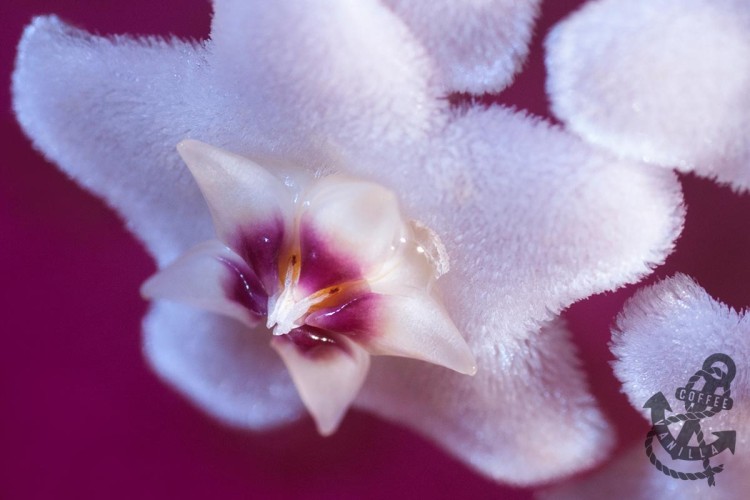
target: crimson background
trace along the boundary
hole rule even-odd
[[[13,118],[8,90],[16,44],[23,28],[33,15],[55,13],[80,27],[101,33],[169,34],[200,39],[208,34],[211,7],[207,0],[185,1],[23,0],[0,4],[0,82],[0,138],[3,154],[0,163],[0,498],[21,499],[66,498],[152,499],[181,498],[398,498],[417,495],[429,498],[530,498],[530,492],[495,485],[412,433],[353,410],[335,436],[320,439],[309,419],[264,435],[219,426],[159,381],[146,366],[140,347],[140,321],[147,307],[136,292],[141,282],[154,271],[154,265],[111,210],[69,180],[33,150]],[[750,256],[747,250],[750,237],[750,198],[688,175],[682,179],[689,210],[687,224],[674,255],[654,274],[658,278],[680,270],[694,276],[710,293],[738,308],[750,305]],[[620,448],[642,438],[647,426],[624,399],[610,370],[607,344],[612,320],[635,286],[598,296],[572,306],[565,314],[578,344],[593,391],[616,426]],[[484,96],[484,102],[509,104],[548,117],[541,41],[547,29],[581,1],[547,0],[529,61],[514,85],[499,96]]]

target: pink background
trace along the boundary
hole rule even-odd
[[[0,455],[0,497],[14,499],[61,498],[155,499],[160,498],[262,498],[401,497],[417,495],[429,498],[528,498],[531,493],[495,485],[412,433],[359,412],[351,411],[337,435],[320,439],[309,419],[264,435],[220,427],[159,381],[145,364],[140,347],[140,321],[147,305],[138,296],[138,286],[155,268],[138,243],[126,233],[119,218],[100,201],[80,189],[32,150],[10,111],[8,88],[16,44],[22,29],[33,15],[55,13],[76,25],[99,33],[168,34],[198,38],[207,36],[210,19],[209,1],[27,0],[0,4],[0,62],[5,84],[0,85],[2,159],[0,163]],[[750,237],[750,197],[690,176],[683,178],[689,218],[677,251],[655,275],[664,276],[680,271],[692,275],[715,296],[736,307],[750,306],[750,255],[747,250]],[[621,394],[609,367],[609,325],[635,286],[618,292],[597,296],[571,307],[566,315],[578,343],[594,392],[616,426],[621,447],[643,438],[647,426]],[[541,40],[551,24],[580,2],[548,1],[526,68],[511,89],[491,99],[547,116]]]

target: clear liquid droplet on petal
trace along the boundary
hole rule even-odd
[[[432,266],[434,270],[434,278],[436,279],[447,273],[450,269],[450,264],[447,250],[437,234],[429,228],[418,221],[412,220],[411,224],[417,246],[416,251],[425,256]]]

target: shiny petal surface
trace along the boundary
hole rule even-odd
[[[241,238],[238,233],[246,232],[265,225],[271,225],[278,221],[283,226],[287,220],[292,220],[292,198],[294,193],[283,185],[281,180],[272,175],[269,170],[246,158],[195,140],[187,140],[179,143],[177,147],[179,153],[189,168],[205,197],[213,217],[214,226],[220,239],[230,246],[238,246],[236,240]]]
[[[371,353],[410,357],[425,361],[451,369],[463,374],[472,375],[476,374],[476,362],[466,342],[443,307],[425,292],[411,289],[390,290],[388,294],[383,296],[375,321],[377,332],[364,344]]]
[[[750,350],[750,319],[711,298],[706,291],[685,275],[676,275],[637,293],[625,306],[617,321],[613,350],[617,357],[615,371],[633,405],[649,418],[648,409],[643,409],[644,402],[659,391],[665,395],[674,413],[685,413],[685,405],[674,397],[675,389],[685,386],[691,376],[700,368],[707,357],[715,353],[724,353],[732,358],[738,370],[730,386],[734,407],[702,421],[704,432],[736,430],[737,442],[734,456],[727,451],[711,459],[712,466],[724,464],[724,470],[716,476],[716,486],[708,487],[705,481],[686,481],[671,479],[652,466],[646,455],[643,442],[636,443],[630,451],[591,477],[562,486],[549,492],[549,498],[600,498],[608,493],[621,497],[642,499],[674,497],[687,498],[735,498],[750,486],[750,451],[747,445],[750,434]],[[701,469],[700,462],[671,461],[667,455],[665,465],[681,471],[695,472]],[[707,442],[715,439],[709,435]],[[671,426],[673,432],[679,427]]]
[[[590,3],[557,26],[547,40],[548,89],[554,112],[573,130],[592,142],[610,149],[620,155],[711,177],[740,189],[750,189],[750,144],[746,139],[750,130],[750,10],[744,0],[601,0]]]
[[[522,340],[510,340],[495,346],[493,351],[476,351],[479,370],[473,378],[441,368],[389,357],[376,357],[358,405],[386,418],[398,420],[440,444],[490,477],[519,485],[544,481],[592,466],[608,454],[611,443],[608,427],[587,389],[566,330],[561,324],[552,324],[537,334]]]
[[[329,176],[317,181],[301,200],[302,212],[299,228],[302,269],[300,277],[300,285],[311,292],[346,281],[377,276],[395,253],[394,248],[400,247],[400,239],[406,234],[406,227],[399,210],[398,203],[394,193],[377,184],[336,176]]]
[[[218,241],[209,241],[197,246],[147,280],[141,288],[142,295],[148,299],[160,299],[184,303],[203,310],[226,315],[241,321],[249,327],[256,326],[265,315],[267,297],[263,294],[259,280],[238,255]]]
[[[281,357],[286,365],[303,402],[314,418],[319,432],[323,435],[329,435],[335,431],[349,406],[359,391],[369,368],[369,356],[366,351],[353,342],[342,336],[336,338],[337,344],[329,346],[321,344],[309,350],[302,350],[284,336],[278,336],[273,339],[271,345]]]
[[[398,0],[384,0],[406,23],[426,48],[436,64],[446,92],[467,92],[477,94],[500,91],[511,82],[513,77],[528,53],[528,48],[541,0],[473,0],[457,2],[452,1]]]
[[[318,0],[307,2],[288,0],[273,1],[216,0],[211,32],[215,69],[225,77],[227,86],[237,93],[252,93],[253,107],[258,113],[258,119],[297,146],[310,163],[310,149],[328,150],[333,159],[350,156],[355,149],[378,143],[383,147],[424,137],[427,131],[441,123],[440,112],[447,104],[434,98],[439,94],[430,84],[432,72],[428,57],[401,20],[378,0]]]
[[[262,326],[257,332],[233,319],[200,311],[188,305],[157,302],[144,321],[145,353],[152,366],[162,378],[185,393],[202,408],[223,422],[243,428],[262,429],[273,427],[298,418],[304,411],[296,390],[283,363],[268,345],[268,333]]]
[[[390,287],[381,294],[375,293],[334,310],[320,310],[307,317],[307,324],[326,330],[349,334],[371,354],[400,356],[417,359],[446,367],[461,373],[472,375],[476,372],[475,360],[465,341],[444,308],[432,297],[423,290],[404,287]],[[374,292],[381,291],[375,286]]]

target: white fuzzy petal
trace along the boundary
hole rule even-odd
[[[268,345],[269,334],[265,328],[252,330],[235,320],[201,311],[187,305],[159,302],[154,305],[144,322],[146,356],[159,375],[186,395],[208,413],[229,424],[240,427],[255,429],[269,428],[298,418],[304,411],[294,386],[283,363]]]
[[[623,456],[589,478],[571,483],[550,491],[545,498],[563,499],[572,498],[600,498],[613,495],[618,498],[648,499],[653,498],[739,498],[750,486],[750,372],[750,319],[711,298],[700,286],[684,275],[677,275],[637,293],[625,306],[617,321],[613,350],[617,357],[615,371],[633,405],[649,418],[648,410],[643,408],[644,403],[658,391],[664,394],[673,410],[668,415],[687,412],[684,404],[675,398],[675,390],[686,385],[690,377],[701,368],[705,359],[715,353],[724,353],[732,358],[737,368],[736,375],[730,386],[734,407],[701,421],[707,442],[713,441],[712,432],[734,430],[737,437],[736,454],[725,451],[710,460],[713,467],[724,463],[724,470],[715,476],[716,486],[708,487],[705,480],[695,481],[676,480],[666,476],[652,465],[646,455],[643,442],[639,441]],[[657,455],[665,465],[679,471],[696,472],[702,468],[700,462],[673,461],[659,450],[659,444],[654,442]],[[669,427],[675,435],[679,427],[674,425]]]
[[[750,432],[750,373],[747,368],[750,364],[750,320],[711,298],[701,287],[685,275],[677,275],[639,292],[626,305],[618,319],[612,349],[618,359],[615,364],[615,373],[622,382],[626,393],[635,407],[640,408],[656,392],[664,392],[670,402],[675,389],[686,384],[690,376],[700,369],[705,359],[711,354],[722,353],[729,355],[737,366],[737,374],[731,385],[732,397],[735,401],[735,408],[712,417],[711,422],[717,429],[745,427],[745,432],[738,431],[738,438],[748,439]],[[644,416],[648,416],[647,409],[642,409]]]
[[[371,372],[358,404],[379,415],[402,422],[440,444],[490,477],[516,484],[529,484],[547,480],[592,466],[604,457],[610,449],[611,439],[606,422],[588,393],[566,330],[558,323],[522,340],[507,339],[490,350],[476,352],[479,370],[473,378],[437,367],[396,358],[374,357]],[[481,334],[488,339],[497,333],[485,330]]]
[[[600,0],[590,3],[556,27],[547,40],[548,87],[554,112],[574,130],[593,143],[606,147],[621,155],[707,176],[741,189],[750,189],[750,142],[746,140],[750,130],[750,10],[745,0]]]
[[[398,392],[377,408],[378,413],[421,429],[491,476],[518,483],[540,482],[590,465],[603,456],[595,450],[607,439],[592,401],[586,418],[569,424],[578,443],[550,455],[533,467],[524,467],[536,459],[534,446],[515,434],[514,419],[531,421],[540,426],[553,426],[558,418],[542,409],[536,391],[523,391],[524,384],[537,384],[552,392],[569,390],[565,375],[554,381],[520,360],[555,358],[547,348],[550,337],[534,335],[540,323],[578,299],[637,280],[668,255],[682,224],[680,188],[673,173],[616,159],[593,148],[558,128],[504,109],[472,110],[452,124],[421,158],[401,154],[401,162],[417,164],[396,175],[373,171],[386,185],[398,185],[403,208],[441,236],[451,260],[451,270],[438,281],[446,307],[477,359],[478,374],[472,378],[420,366],[402,377],[419,396],[406,408],[396,401],[410,397]],[[507,409],[527,402],[539,413],[527,417]],[[573,394],[571,399],[587,397],[578,376]],[[519,363],[513,369],[498,366],[498,359]],[[422,418],[444,420],[422,427]],[[397,371],[397,361],[381,361]],[[385,392],[398,383],[396,374]],[[568,349],[561,339],[556,348]],[[577,413],[572,405],[564,410]],[[470,436],[490,436],[483,440]]]
[[[454,320],[467,335],[480,335],[480,331],[496,332],[496,337],[523,335],[576,300],[638,280],[667,257],[682,226],[681,189],[673,173],[633,162],[618,160],[549,123],[501,108],[474,109],[456,120],[422,152],[401,152],[402,169],[397,172],[371,170],[366,173],[387,185],[394,185],[404,212],[423,222],[441,237],[451,261],[451,269],[440,281],[440,289]]]
[[[38,18],[27,28],[21,41],[13,82],[14,107],[20,123],[39,149],[79,182],[103,197],[124,216],[129,226],[147,245],[160,262],[170,261],[190,245],[212,237],[211,223],[207,212],[200,202],[200,193],[173,147],[190,131],[197,112],[192,106],[199,87],[205,80],[202,48],[185,43],[150,40],[138,42],[124,37],[109,39],[95,37],[65,25],[53,17]]]
[[[437,66],[443,84],[448,92],[466,92],[478,94],[489,92],[497,92],[509,84],[528,53],[528,47],[541,0],[483,0],[445,1],[383,0],[402,18],[427,49]]]
[[[314,348],[316,352],[301,352],[294,343],[283,337],[274,337],[271,344],[281,357],[286,365],[303,401],[315,420],[319,432],[323,435],[329,435],[335,431],[361,387],[369,368],[369,356],[365,350],[342,336],[337,341],[343,343],[341,347],[330,347],[323,345]]]
[[[161,265],[171,261],[196,243],[211,238],[213,230],[199,191],[173,147],[184,138],[194,138],[258,160],[270,159],[276,172],[346,165],[366,146],[422,138],[428,129],[441,120],[438,113],[446,104],[434,99],[426,80],[430,71],[418,43],[395,16],[374,2],[341,3],[334,8],[262,3],[250,16],[264,27],[253,31],[252,24],[242,25],[244,17],[217,6],[214,28],[216,43],[201,45],[153,38],[137,40],[127,37],[97,37],[66,25],[54,17],[40,17],[27,27],[20,44],[13,80],[13,103],[18,119],[36,147],[80,183],[102,197],[120,213]],[[241,40],[228,28],[226,45],[221,45],[220,19],[240,23]],[[242,65],[231,59],[233,54],[241,57]],[[279,21],[275,25],[264,22],[270,17]],[[294,30],[287,29],[295,19],[299,21]],[[236,46],[244,40],[249,40],[246,47]],[[243,78],[239,89],[235,77]]]
[[[743,499],[750,486],[750,461],[747,454],[726,455],[721,458],[712,458],[712,466],[724,463],[724,471],[715,476],[716,485],[710,488],[704,480],[687,481],[670,478],[653,467],[645,453],[644,444],[640,442],[621,452],[608,464],[594,474],[581,479],[571,481],[545,491],[536,496],[541,500],[596,500],[604,498],[613,499],[644,500],[675,498],[703,500]],[[674,470],[695,472],[701,468],[694,465],[690,466],[683,461],[674,463]]]
[[[226,84],[237,94],[252,94],[253,104],[261,121],[277,127],[277,133],[298,141],[304,147],[329,151],[332,157],[351,154],[353,148],[369,147],[376,143],[384,147],[388,144],[421,138],[439,119],[438,113],[446,104],[434,98],[437,93],[430,85],[432,71],[420,45],[397,17],[377,0],[318,0],[307,2],[288,0],[273,1],[216,0],[212,27],[213,53],[217,71],[223,75]]]
[[[684,385],[687,379],[700,368],[706,356],[718,352],[723,352],[733,358],[737,366],[750,366],[750,345],[747,341],[750,330],[750,322],[728,307],[712,299],[701,287],[685,275],[677,275],[646,289],[640,290],[627,304],[618,318],[614,339],[613,351],[618,358],[615,370],[634,406],[641,408],[647,399],[657,392]],[[746,370],[739,370],[732,386],[732,395],[737,397],[737,405],[750,397],[750,373]],[[730,411],[719,415],[723,418],[730,418],[743,412]]]

